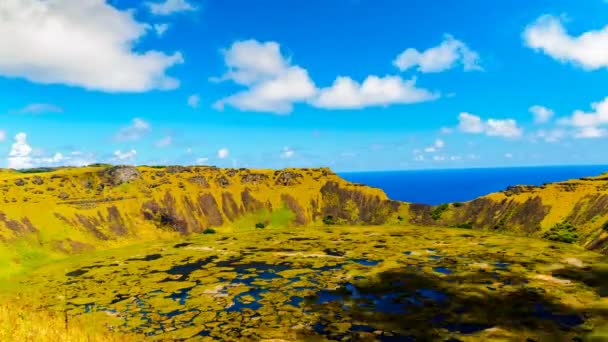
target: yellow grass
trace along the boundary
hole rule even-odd
[[[66,326],[66,319],[59,313],[55,313],[37,310],[29,306],[12,303],[0,304],[0,341],[7,342],[17,341],[22,342],[32,341],[39,342],[56,342],[60,341],[65,342],[112,342],[135,341],[142,340],[134,336],[129,336],[113,333],[91,321],[91,317],[71,317]]]

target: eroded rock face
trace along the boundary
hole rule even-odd
[[[247,174],[242,176],[240,181],[244,184],[249,184],[258,185],[263,183],[268,180],[268,176],[263,174],[251,173],[252,174]]]
[[[102,171],[104,176],[106,176],[111,184],[115,186],[133,181],[139,179],[141,175],[137,168],[132,166],[121,165],[119,166],[115,166]]]
[[[209,187],[209,183],[207,181],[206,177],[199,175],[195,176],[194,176],[188,179],[191,183],[207,188]]]
[[[228,178],[222,175],[216,178],[216,182],[219,186],[224,188],[230,186],[231,183],[230,182]]]
[[[182,166],[176,165],[178,166],[170,166],[166,167],[166,172],[171,173],[178,173],[187,172],[191,172],[191,168],[189,167]]]
[[[301,182],[301,178],[303,178],[302,174],[290,171],[282,171],[278,176],[275,182],[276,185],[288,186],[300,184]]]

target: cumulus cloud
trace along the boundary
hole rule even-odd
[[[607,130],[603,128],[595,127],[591,126],[589,127],[583,127],[576,131],[574,135],[575,138],[587,139],[592,138],[598,138],[605,137],[607,134]]]
[[[428,101],[438,98],[439,94],[415,87],[416,79],[405,80],[397,76],[380,76],[370,75],[360,83],[347,76],[337,77],[331,86],[319,89],[310,77],[307,70],[292,63],[291,59],[281,53],[280,45],[275,42],[259,42],[255,40],[233,42],[231,47],[223,51],[224,59],[228,71],[220,77],[211,79],[214,81],[231,81],[247,89],[217,101],[213,106],[221,111],[228,105],[244,111],[270,112],[277,114],[287,114],[293,111],[294,104],[307,103],[319,108],[330,109],[357,109],[372,106],[386,106],[392,104],[404,104]]]
[[[459,128],[462,132],[469,133],[482,133],[484,130],[484,124],[479,116],[474,115],[466,112],[459,113]]]
[[[405,104],[421,102],[433,100],[438,98],[439,94],[431,92],[425,89],[417,88],[415,79],[405,81],[400,76],[390,76],[380,77],[371,75],[367,77],[361,84],[348,77],[338,77],[334,82],[332,86],[320,90],[318,95],[312,102],[313,105],[320,108],[335,109],[358,109],[371,106],[386,106],[392,104]]]
[[[552,143],[560,141],[563,138],[567,135],[566,131],[562,129],[557,128],[555,129],[546,130],[542,129],[537,131],[533,136],[533,138],[536,138],[544,140],[546,142]]]
[[[502,120],[496,119],[489,119],[484,122],[480,117],[470,113],[462,112],[459,116],[459,126],[460,131],[467,133],[480,134],[484,134],[488,136],[498,136],[508,138],[514,138],[519,137],[523,134],[523,130],[518,126],[516,121],[512,119],[506,119]]]
[[[170,145],[171,145],[173,140],[171,136],[166,136],[162,138],[155,143],[155,146],[160,148],[169,146]]]
[[[140,139],[148,133],[151,129],[150,124],[142,119],[138,118],[134,118],[131,125],[122,128],[118,131],[114,137],[115,141],[135,141]]]
[[[199,157],[201,158],[197,158],[196,163],[200,165],[202,165],[206,164],[209,160],[209,158],[207,157]]]
[[[229,49],[223,51],[225,63],[229,70],[220,78],[214,80],[223,81],[229,80],[246,87],[247,89],[218,101],[213,105],[216,109],[223,110],[226,104],[244,111],[272,112],[278,114],[285,114],[292,111],[294,103],[303,102],[312,97],[316,92],[316,87],[310,78],[306,70],[296,65],[292,65],[290,61],[281,54],[279,43],[273,42],[261,43],[255,40],[248,40],[234,42]]]
[[[164,34],[169,28],[169,24],[165,23],[161,23],[157,24],[154,24],[153,27],[158,37],[165,35]]]
[[[431,153],[436,152],[442,149],[445,145],[444,141],[441,139],[436,139],[434,143],[424,149],[424,152]]]
[[[27,143],[27,134],[22,132],[16,134],[14,138],[15,142],[12,144],[8,159],[8,167],[15,169],[29,168],[33,167],[32,157],[31,154],[33,150],[31,146]]]
[[[292,158],[295,154],[295,150],[287,146],[283,148],[281,152],[281,158],[287,159]]]
[[[397,56],[393,63],[399,70],[404,71],[416,66],[419,72],[428,73],[435,73],[445,71],[458,65],[462,65],[465,71],[476,70],[483,70],[479,63],[479,57],[478,53],[470,49],[466,44],[450,35],[445,35],[443,41],[437,46],[421,52],[413,48],[409,48],[405,50]]]
[[[198,9],[186,0],[165,0],[160,2],[147,2],[146,4],[152,14],[159,15],[170,15],[176,13],[188,11],[194,11]]]
[[[33,103],[24,107],[18,111],[18,113],[27,114],[33,114],[54,113],[62,113],[64,109],[54,104],[42,103]]]
[[[133,161],[137,154],[137,151],[134,149],[130,149],[132,150],[126,151],[116,150],[113,154],[114,157],[110,159],[114,162],[121,162],[119,163],[129,162]]]
[[[226,148],[222,148],[217,151],[217,157],[220,159],[224,159],[228,157],[230,153],[228,149]]]
[[[568,118],[561,120],[561,123],[575,127],[577,131],[574,134],[575,138],[597,138],[606,136],[606,130],[600,127],[601,126],[608,124],[608,96],[601,101],[592,103],[591,106],[592,110],[588,112],[587,111],[579,110],[574,111],[572,115]]]
[[[6,131],[2,130],[0,130],[0,142],[2,142],[6,140]]]
[[[35,155],[34,150],[27,141],[27,133],[21,132],[16,134],[7,159],[9,168],[20,169],[44,166],[71,165],[76,166],[81,166],[90,164],[94,162],[94,156],[80,152],[73,152],[67,156],[59,152],[57,152],[49,156],[43,156]]]
[[[109,92],[141,92],[153,89],[173,89],[179,86],[179,81],[166,74],[167,69],[183,62],[182,55],[178,52],[171,54],[153,50],[135,50],[134,45],[150,31],[150,26],[135,20],[133,11],[114,8],[104,0],[56,0],[52,1],[32,0],[0,0],[0,12],[2,16],[2,23],[0,27],[0,76],[23,78],[33,82],[45,84],[62,84]]]
[[[192,107],[193,108],[198,108],[200,104],[200,96],[197,94],[193,94],[188,97],[187,102],[188,106]]]
[[[570,35],[567,31],[562,22],[562,18],[549,15],[543,15],[530,25],[528,25],[523,34],[524,41],[527,46],[543,53],[561,62],[569,62],[588,70],[593,70],[608,67],[608,26],[598,30],[587,31],[577,36]]]
[[[533,114],[534,116],[534,122],[538,124],[540,124],[548,122],[552,118],[554,114],[553,110],[550,109],[546,107],[538,105],[535,105],[529,108],[529,112]]]

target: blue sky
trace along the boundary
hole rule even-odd
[[[605,151],[608,146],[608,19],[608,4],[604,1],[537,0],[516,2],[475,0],[394,1],[388,0],[257,0],[152,0],[148,2],[129,0],[7,0],[0,2],[0,116],[0,167],[79,165],[95,162],[130,164],[203,164],[244,167],[328,166],[340,171],[606,163]]]

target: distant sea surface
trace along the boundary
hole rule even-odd
[[[608,166],[589,165],[585,166],[558,166],[536,167],[458,169],[366,172],[356,172],[340,173],[339,175],[350,182],[359,183],[383,189],[390,199],[396,200],[434,205],[451,202],[465,202],[490,193],[503,190],[512,185],[540,185],[547,183],[598,175],[608,171]]]

